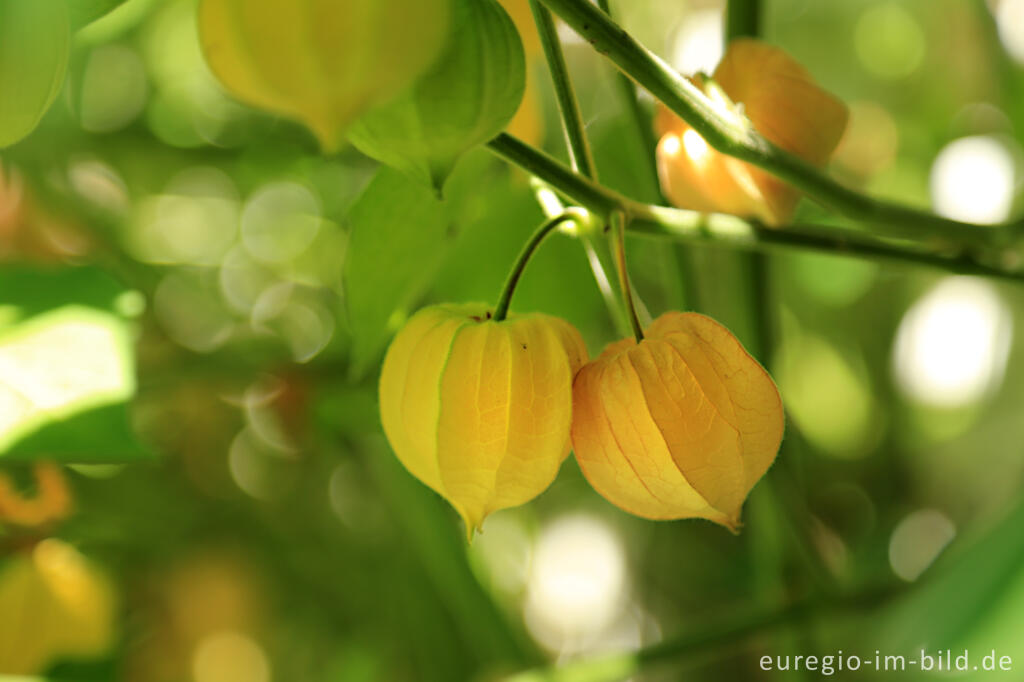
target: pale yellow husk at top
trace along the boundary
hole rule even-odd
[[[749,492],[773,462],[782,440],[784,417],[780,396],[771,378],[724,326],[698,313],[669,312],[654,321],[639,344],[630,338],[613,344],[578,373],[574,385],[573,444],[577,461],[591,485],[612,503],[638,516],[653,519],[705,518],[735,530],[739,527],[741,508]]]
[[[839,142],[847,123],[848,111],[843,103],[819,87],[805,68],[781,49],[752,39],[738,39],[731,43],[712,77],[730,101],[718,101],[728,115],[743,115],[764,138],[816,166],[824,166]],[[655,128],[660,138],[657,150],[658,167],[662,188],[668,199],[678,207],[707,212],[715,211],[756,218],[770,225],[784,223],[791,218],[799,198],[799,191],[765,171],[715,151],[684,121],[662,106],[655,121]]]
[[[302,121],[316,134],[326,151],[334,151],[340,146],[345,128],[369,107],[396,94],[434,62],[449,32],[450,0],[200,0],[199,25],[202,50],[213,72],[230,92],[248,104]]]
[[[380,412],[385,434],[399,459],[411,473],[448,500],[463,517],[471,534],[489,513],[528,502],[549,486],[568,453],[572,406],[572,377],[587,359],[586,347],[577,331],[564,320],[541,314],[515,316],[500,322],[489,319],[486,304],[436,305],[416,313],[396,336],[386,355],[380,380]]]

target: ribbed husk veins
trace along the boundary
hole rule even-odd
[[[847,124],[848,112],[844,104],[818,86],[805,68],[781,49],[752,39],[740,39],[732,42],[712,78],[731,101],[718,101],[727,116],[745,117],[761,135],[781,148],[817,166],[824,166],[839,142]],[[676,206],[706,212],[720,212],[757,218],[771,225],[782,224],[791,218],[799,198],[798,190],[762,170],[720,153],[709,147],[691,127],[662,105],[654,125],[660,138],[657,150],[658,167],[662,188],[667,198]]]
[[[54,100],[62,85],[67,66],[70,42],[70,24],[67,4],[62,0],[0,0],[0,148],[12,145],[33,131]]]
[[[572,416],[572,377],[587,359],[586,348],[578,332],[564,320],[541,314],[515,316],[499,322],[491,320],[486,304],[446,304],[426,308],[414,315],[396,336],[385,357],[379,386],[380,412],[385,434],[398,458],[412,474],[448,500],[464,518],[469,534],[493,511],[522,504],[537,496],[553,481],[570,448],[570,424]]]
[[[436,61],[448,35],[452,0],[200,0],[199,23],[202,48],[211,69],[229,91],[248,104],[302,121],[316,134],[325,150],[336,151],[349,124],[373,105],[397,94]]]
[[[349,130],[349,140],[365,154],[402,171],[439,190],[460,156],[468,150],[492,138],[504,129],[516,113],[523,98],[526,74],[523,47],[514,22],[496,0],[453,0],[452,31],[445,48],[433,66],[399,95],[367,112]]]
[[[585,366],[575,377],[572,440],[577,460],[590,484],[612,503],[633,514],[650,519],[705,518],[737,531],[744,499],[771,465],[781,444],[784,420],[780,396],[771,378],[724,326],[698,313],[669,312],[654,321],[639,344],[630,338],[610,345],[598,358]]]
[[[113,591],[107,579],[74,548],[60,540],[50,538],[40,542],[29,552],[12,557],[0,567],[0,673],[31,675],[43,673],[59,659],[96,657],[106,652],[113,644],[116,606]]]

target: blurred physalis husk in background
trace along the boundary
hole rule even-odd
[[[138,623],[144,636],[128,647],[123,678],[131,682],[175,682],[188,679],[222,679],[212,675],[217,671],[252,682],[270,679],[270,662],[262,644],[268,623],[266,615],[265,586],[253,570],[251,560],[229,549],[203,549],[175,562],[171,567],[158,569],[149,575],[135,601],[138,605]]]
[[[72,511],[72,498],[62,468],[53,462],[42,461],[34,463],[35,495],[30,495],[19,491],[8,475],[0,470],[0,527],[7,525],[22,527],[36,527],[54,523],[68,517]]]
[[[68,659],[90,659],[105,654],[114,642],[116,630],[116,601],[114,589],[106,576],[74,547],[57,538],[47,538],[26,550],[18,551],[0,566],[0,646],[0,674],[28,675],[41,673],[54,663]]]
[[[79,225],[46,209],[35,199],[21,174],[13,167],[0,161],[0,263],[11,261],[53,263],[79,258],[94,250],[93,240]]]
[[[739,129],[752,125],[762,136],[782,149],[818,167],[824,166],[838,144],[846,125],[848,115],[846,106],[816,84],[808,70],[779,48],[751,39],[733,40],[715,71],[712,80],[696,77],[697,83],[707,94],[714,108]],[[720,212],[759,219],[770,225],[785,223],[791,218],[800,196],[796,189],[765,171],[714,150],[693,128],[661,104],[655,120],[656,133],[661,137],[657,147],[658,170],[663,192],[677,207],[706,212]]]

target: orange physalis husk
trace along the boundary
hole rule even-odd
[[[574,383],[572,439],[576,457],[589,483],[610,502],[633,514],[650,519],[705,518],[737,531],[742,506],[751,489],[772,464],[780,446],[785,422],[780,395],[768,374],[725,327],[710,318],[696,313],[668,312],[654,321],[639,344],[630,338],[612,344],[578,373]]]
[[[495,322],[484,304],[447,304],[428,307],[415,314],[395,337],[385,357],[379,386],[380,412],[385,433],[398,458],[411,473],[449,501],[463,517],[470,537],[490,512],[527,503],[550,485],[569,451],[572,410],[572,378],[588,357],[580,334],[565,320],[542,314],[526,314]]]
[[[721,92],[710,86],[704,89],[724,113],[741,121],[744,116],[762,136],[776,145],[816,166],[823,167],[838,144],[847,123],[848,111],[843,103],[819,87],[805,68],[781,49],[752,39],[737,39],[730,44],[712,79]],[[707,212],[720,212],[756,218],[770,225],[784,223],[791,218],[799,198],[798,190],[760,169],[715,151],[691,127],[662,105],[655,120],[655,129],[660,138],[657,149],[658,170],[662,188],[667,198],[678,207]]]

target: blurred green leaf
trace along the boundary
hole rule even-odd
[[[0,274],[0,371],[0,456],[11,459],[55,458],[64,462],[109,462],[135,459],[147,453],[132,433],[126,404],[135,392],[134,334],[127,316],[139,312],[143,304],[138,294],[130,293],[102,271],[86,268],[47,270],[11,269]]]
[[[14,144],[32,132],[54,100],[63,83],[68,61],[70,38],[68,10],[60,0],[34,0],[27,2],[16,0],[0,0],[0,148]]]
[[[964,542],[944,556],[920,580],[927,581],[908,597],[893,614],[886,628],[880,632],[879,641],[891,646],[902,643],[909,647],[926,646],[930,649],[959,648],[973,631],[987,622],[992,611],[1001,604],[1007,591],[1021,576],[1024,563],[1024,535],[1020,531],[1024,518],[1024,503],[1020,503],[984,535]]]
[[[355,376],[363,376],[375,360],[394,327],[402,320],[412,304],[428,287],[448,248],[447,230],[448,222],[446,208],[428,189],[395,170],[381,168],[349,212],[350,238],[344,270],[344,289],[347,312],[353,334],[352,371]]]
[[[68,4],[72,30],[76,30],[83,27],[104,16],[126,2],[128,0],[66,0]]]
[[[16,319],[25,319],[65,305],[79,305],[115,313],[125,300],[126,288],[107,272],[93,268],[36,268],[5,266],[0,272],[0,311],[10,312],[10,308],[16,308]],[[3,312],[0,316],[0,332],[8,319]]]
[[[14,460],[30,460],[40,458],[68,463],[117,463],[151,457],[152,453],[139,442],[132,428],[127,403],[99,407],[61,420],[53,421],[13,444],[0,458]]]

